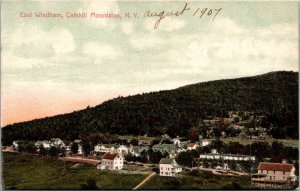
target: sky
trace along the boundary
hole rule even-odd
[[[183,9],[185,2],[173,1],[78,1],[25,1],[3,0],[1,8],[1,39],[2,43],[1,62],[1,126],[23,121],[70,112],[94,106],[112,98],[154,91],[172,89],[185,85],[212,80],[233,78],[256,75],[279,70],[298,71],[298,22],[297,1],[280,2],[276,1],[259,2],[247,1],[221,1],[209,2],[189,1],[187,7],[191,9],[178,17],[171,16],[162,19],[157,29],[153,29],[158,17],[144,18],[144,12],[179,11]],[[73,19],[65,17],[65,12],[87,12],[89,17],[90,12],[120,14],[122,19]],[[63,19],[55,18],[34,18],[35,12],[48,12],[64,14]],[[212,9],[213,13],[209,17],[207,10],[200,19],[200,11],[204,8]],[[24,18],[20,17],[20,12],[32,13],[34,17]],[[137,12],[138,18],[124,18],[126,12],[133,14]],[[222,9],[212,22],[212,17],[220,7]],[[199,8],[197,15],[192,15]]]

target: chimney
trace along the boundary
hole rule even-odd
[[[287,163],[287,160],[286,159],[282,159],[282,163],[285,164]]]

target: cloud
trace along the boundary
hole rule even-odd
[[[122,22],[121,24],[121,28],[124,33],[128,35],[130,35],[133,31],[133,26],[134,26],[132,22]]]
[[[164,45],[167,42],[164,39],[158,36],[150,34],[146,35],[140,36],[132,36],[129,41],[130,44],[135,48],[139,50],[141,50],[149,48],[154,48],[158,46]]]
[[[176,75],[178,83],[183,79],[189,78],[188,75],[193,76],[192,82],[222,78],[230,78],[242,76],[253,75],[279,70],[291,70],[298,71],[297,23],[285,24],[279,24],[263,27],[247,27],[240,25],[232,20],[224,18],[224,23],[211,24],[208,29],[209,33],[203,34],[203,30],[197,34],[191,34],[185,35],[183,34],[170,36],[166,41],[167,47],[177,47],[170,49],[161,49],[161,53],[155,56],[157,61],[151,65],[157,69],[152,73],[160,73],[160,78],[163,73],[166,80]],[[204,77],[206,72],[213,75]],[[222,34],[219,33],[223,27]],[[284,25],[285,29],[281,29]]]
[[[92,42],[88,42],[84,44],[83,48],[83,52],[86,56],[99,59],[100,58],[114,58],[118,57],[121,53],[121,52],[117,50],[113,47],[111,45],[98,43]]]
[[[212,31],[218,31],[218,32],[222,31],[222,33],[225,37],[226,34],[232,34],[237,35],[242,34],[247,32],[247,29],[237,24],[234,20],[224,17],[223,18],[219,18],[217,19],[213,22],[210,25]]]
[[[68,29],[61,27],[54,27],[48,30],[39,25],[27,24],[22,24],[12,31],[11,34],[4,33],[6,39],[3,46],[3,50],[11,51],[19,56],[24,57],[41,58],[46,57],[50,57],[56,55],[71,53],[75,50],[76,46],[72,33]]]
[[[183,21],[183,20],[171,17],[167,17],[163,19],[162,19],[157,29],[154,29],[154,26],[158,18],[154,19],[148,19],[143,22],[145,22],[144,25],[145,29],[147,29],[149,31],[156,31],[154,30],[165,31],[170,32],[182,29],[185,25],[185,21]]]
[[[120,11],[117,2],[114,0],[103,0],[99,1],[91,0],[89,1],[81,1],[83,2],[82,7],[79,11],[84,11],[89,13],[93,13],[94,12],[100,14],[104,14],[109,13],[109,14],[113,13],[115,14],[119,14]],[[116,26],[115,19],[95,18],[89,18],[85,23],[91,27],[99,28],[100,27],[105,30],[111,30],[115,29]]]

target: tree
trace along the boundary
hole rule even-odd
[[[134,146],[138,146],[139,141],[137,139],[133,138],[130,142],[130,144],[132,144]]]
[[[87,156],[91,153],[92,149],[92,147],[90,143],[88,142],[83,142],[82,144],[82,148],[85,156]]]
[[[25,144],[25,151],[29,153],[35,153],[36,152],[36,148],[33,142],[28,142],[30,143]]]
[[[57,147],[51,146],[48,153],[49,155],[49,156],[53,157],[57,157],[59,154],[59,149]]]
[[[87,179],[85,184],[82,184],[80,185],[81,189],[86,190],[99,190],[98,186],[97,185],[95,180],[93,179]]]
[[[198,130],[195,128],[191,128],[189,131],[189,138],[192,143],[194,143],[199,140],[199,136],[200,134],[199,130]]]
[[[199,156],[197,151],[195,150],[191,150],[193,151],[180,152],[177,158],[178,165],[179,164],[185,166],[192,167],[192,166],[197,164],[194,162],[195,158],[199,158],[197,157]]]
[[[165,157],[169,155],[167,152],[162,153],[159,151],[154,151],[151,149],[148,151],[149,155],[149,162],[156,164],[159,163],[160,160]]]
[[[241,185],[235,182],[231,182],[231,184],[226,184],[226,185],[222,187],[222,189],[229,190],[241,190],[242,189]]]
[[[45,149],[43,145],[40,145],[39,148],[39,154],[43,155],[47,155],[48,153],[46,149]]]
[[[256,142],[249,145],[246,145],[245,154],[252,155],[256,156],[258,161],[260,162],[263,161],[263,158],[266,158],[270,156],[271,154],[271,146],[266,142]]]
[[[78,153],[78,149],[79,149],[78,143],[73,143],[71,146],[71,150],[72,154],[77,154]]]
[[[280,163],[281,163],[283,158],[284,158],[283,154],[284,150],[284,145],[280,142],[275,141],[272,143],[271,156],[271,162]]]
[[[185,166],[192,167],[193,159],[193,158],[190,152],[188,151],[186,152],[180,152],[177,158],[178,165],[179,164]]]
[[[243,145],[238,142],[230,142],[228,146],[228,152],[232,154],[243,154],[245,153],[245,149],[244,145]]]

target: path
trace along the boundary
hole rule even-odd
[[[146,177],[146,178],[135,187],[134,186],[133,190],[137,190],[138,189],[146,182],[153,176],[157,173],[154,172],[150,174]]]

